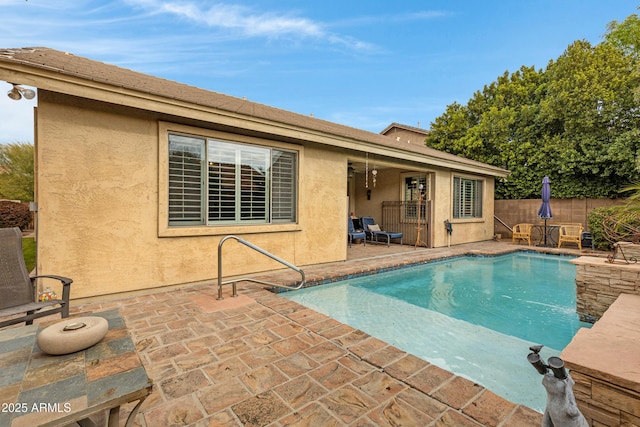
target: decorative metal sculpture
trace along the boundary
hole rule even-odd
[[[604,217],[602,221],[603,230],[602,233],[603,238],[611,243],[615,243],[621,241],[629,241],[633,243],[640,243],[640,213],[630,211],[623,214],[618,213]]]
[[[606,258],[609,263],[615,263],[619,253],[622,260],[627,264],[637,262],[636,257],[627,257],[624,252],[622,246],[630,244],[636,244],[640,243],[640,213],[633,211],[625,211],[627,212],[618,213],[604,217],[602,221],[602,237],[609,242],[613,244],[614,252]]]
[[[607,263],[614,263],[619,253],[624,262],[627,264],[633,263],[637,263],[637,259],[634,257],[627,257],[624,252],[623,249],[624,246],[634,244],[630,242],[618,242],[613,245],[614,247],[614,253],[607,256]]]
[[[543,346],[539,345],[530,347],[531,352],[526,358],[543,377],[542,383],[546,390],[547,394],[546,408],[543,416],[542,427],[588,427],[588,423],[583,415],[578,409],[573,392],[574,381],[566,370],[562,359],[554,356],[549,358],[547,364],[543,362],[539,354]]]

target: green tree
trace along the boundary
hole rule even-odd
[[[494,82],[475,93],[465,106],[454,102],[433,124],[426,144],[434,148],[508,169],[513,173],[506,181],[497,183],[496,198],[539,198],[541,180],[546,175],[550,176],[555,197],[618,197],[620,188],[639,180],[640,148],[640,115],[634,94],[640,87],[640,74],[638,70],[637,40],[628,34],[640,34],[640,21],[634,15],[621,24],[612,24],[604,42],[595,46],[586,41],[575,41],[556,61],[550,61],[544,71],[525,66],[513,73],[506,72]]]
[[[626,54],[633,57],[636,62],[640,61],[640,19],[636,14],[632,14],[621,23],[614,20],[607,25],[607,32],[604,37],[604,42],[609,44],[624,52]],[[640,105],[640,86],[634,90],[635,101]],[[636,77],[640,74],[640,70],[637,66],[633,72]]]
[[[10,144],[0,145],[0,198],[12,199],[24,201],[30,201],[34,200],[34,148],[32,144],[26,143],[12,143]]]
[[[640,55],[640,19],[635,13],[626,18],[622,23],[615,20],[607,24],[607,32],[604,37],[604,43],[608,43],[621,50],[627,55],[634,56],[636,60]]]
[[[634,88],[638,86],[638,81],[631,71],[637,66],[635,61],[620,50],[608,44],[601,44],[594,47],[584,40],[573,43],[557,61],[549,65],[546,71],[548,75],[546,94],[540,105],[540,122],[546,125],[545,136],[554,137],[558,148],[556,169],[551,173],[563,187],[559,188],[561,197],[619,197],[619,189],[638,179],[637,159],[640,154],[640,144],[638,133],[640,123],[633,97]]]

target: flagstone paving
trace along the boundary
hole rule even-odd
[[[230,298],[230,288],[225,287],[224,300],[216,301],[217,289],[214,285],[193,287],[72,307],[72,315],[80,315],[117,308],[125,320],[154,387],[152,394],[143,404],[135,420],[135,425],[145,427],[180,426],[319,426],[489,426],[512,427],[541,425],[542,415],[534,410],[510,402],[473,382],[453,374],[353,328],[284,298],[252,283],[243,282],[238,285],[239,298]],[[398,254],[381,245],[367,249],[357,245],[350,249],[350,261],[312,266],[304,268],[308,280],[332,281],[340,277],[367,273],[381,267],[394,268],[400,265],[467,253],[495,253],[528,248],[499,241],[437,249],[403,247]],[[265,279],[289,283],[300,277],[284,270],[259,276]]]

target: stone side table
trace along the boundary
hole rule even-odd
[[[82,425],[93,425],[90,416],[108,411],[108,423],[110,427],[119,425],[120,405],[138,401],[126,424],[131,425],[140,405],[151,392],[152,385],[137,353],[125,324],[117,309],[93,314],[107,319],[110,327],[105,337],[98,343],[84,350],[62,356],[52,356],[41,352],[36,343],[37,332],[43,326],[35,325],[0,330],[0,368],[2,372],[0,379],[0,425],[13,427],[28,426],[64,426],[77,421]]]

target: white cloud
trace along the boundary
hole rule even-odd
[[[194,2],[179,2],[155,0],[128,0],[129,4],[145,9],[153,14],[168,13],[184,19],[211,27],[236,30],[245,35],[275,37],[287,35],[323,37],[324,33],[321,25],[305,18],[255,11],[248,7],[240,5],[217,3],[204,9]]]
[[[321,37],[325,35],[321,25],[308,19],[291,16],[282,16],[272,13],[258,13],[244,6],[220,4],[216,4],[205,10],[199,9],[196,5],[185,3],[180,4],[174,3],[159,4],[162,10],[208,26],[237,30],[244,34],[251,36],[257,36],[276,37],[286,35]]]
[[[291,12],[286,13],[262,12],[246,6],[233,4],[217,3],[211,6],[203,7],[193,2],[182,2],[155,0],[126,0],[128,4],[140,8],[152,14],[170,14],[182,19],[214,29],[234,31],[239,37],[294,38],[309,38],[343,46],[355,50],[371,50],[374,45],[345,36],[329,32],[325,24],[306,18],[298,16]]]

